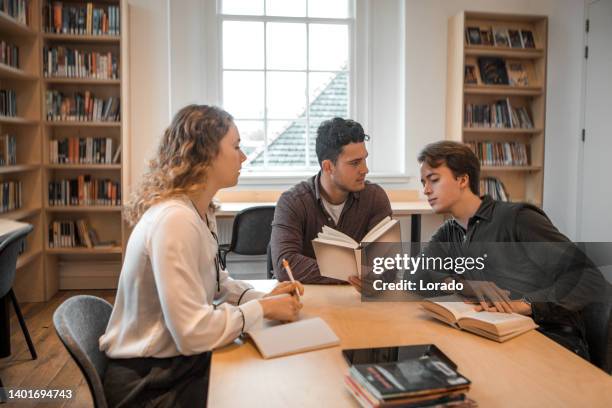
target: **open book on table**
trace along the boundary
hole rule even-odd
[[[361,276],[362,263],[361,258],[363,247],[363,243],[380,242],[396,243],[401,242],[401,232],[399,222],[387,216],[372,228],[359,243],[347,235],[328,226],[323,226],[322,230],[312,242],[321,276],[347,281],[349,276],[354,275]]]
[[[478,312],[474,310],[475,305],[464,303],[463,298],[457,295],[449,295],[440,297],[424,299],[422,306],[431,316],[454,327],[474,333],[486,338],[500,342],[503,342],[538,327],[530,317],[514,313],[503,313],[482,311]]]
[[[340,340],[324,320],[318,317],[314,317],[283,324],[275,321],[265,320],[262,325],[250,329],[247,333],[252,339],[264,359],[305,352],[338,345]]]

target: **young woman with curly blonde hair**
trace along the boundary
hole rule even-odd
[[[265,318],[287,321],[295,320],[301,307],[299,299],[292,295],[296,288],[303,294],[303,287],[298,283],[284,282],[267,294],[255,291],[247,283],[231,279],[219,262],[215,220],[212,199],[219,189],[235,186],[245,157],[240,148],[240,136],[230,114],[218,108],[204,105],[190,105],[180,110],[164,133],[156,155],[126,209],[126,218],[134,227],[128,243],[113,311],[105,333],[100,339],[100,347],[110,359],[104,380],[104,388],[110,406],[204,406],[211,350],[232,342],[241,334]],[[225,300],[220,306],[213,306],[213,300]]]

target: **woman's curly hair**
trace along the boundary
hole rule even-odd
[[[165,131],[159,145],[156,157],[149,162],[149,167],[137,189],[131,196],[124,211],[124,218],[132,225],[136,224],[147,209],[160,201],[199,190],[205,185],[206,181],[207,170],[219,152],[219,144],[221,140],[227,133],[233,123],[233,116],[218,107],[203,105],[188,105],[176,113],[170,125]]]

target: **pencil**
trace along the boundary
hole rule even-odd
[[[282,263],[289,277],[291,282],[295,282],[292,271],[288,262],[286,259],[282,259]],[[299,292],[296,286],[295,291],[296,295],[299,300],[300,297]]]

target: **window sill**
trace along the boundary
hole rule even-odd
[[[260,172],[256,173],[251,173],[241,174],[238,185],[235,189],[240,189],[241,186],[259,186],[263,187],[270,186],[280,186],[287,185],[292,186],[313,176],[317,172],[295,172],[280,174],[277,172]],[[386,186],[408,185],[415,177],[405,174],[396,174],[372,173],[367,176],[368,181]]]

